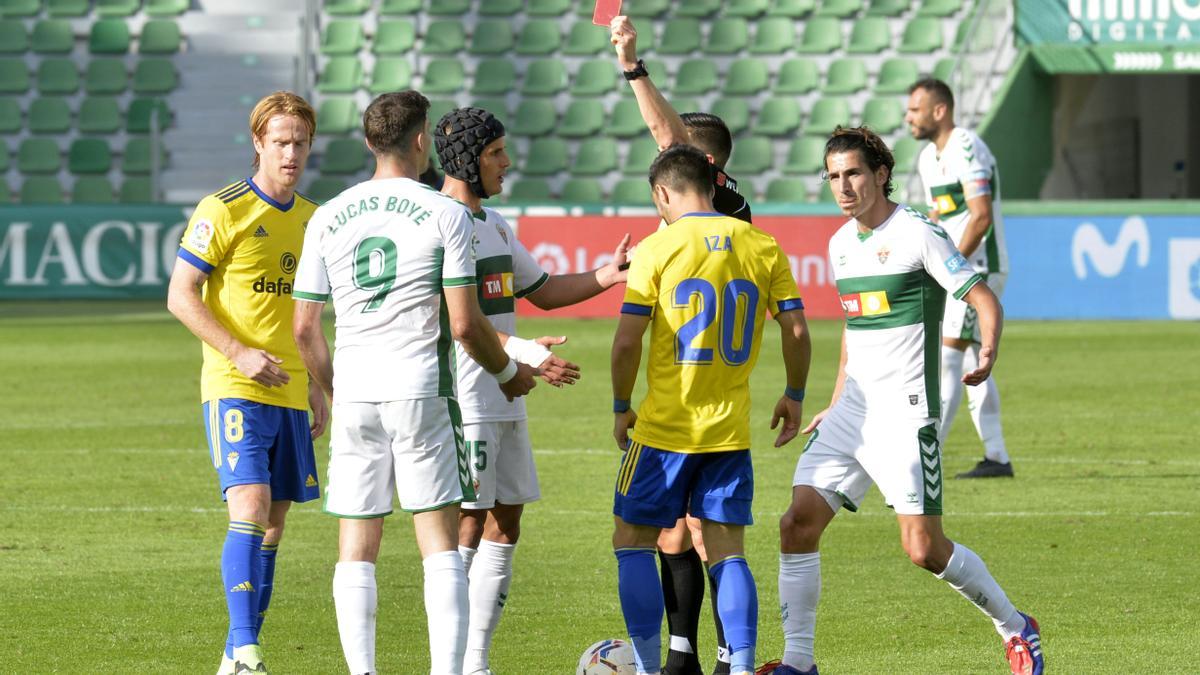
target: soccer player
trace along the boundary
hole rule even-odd
[[[695,146],[705,153],[710,163],[714,193],[713,204],[716,212],[748,222],[753,222],[749,202],[738,192],[738,182],[726,174],[724,168],[732,152],[732,136],[723,120],[715,115],[697,112],[678,114],[654,84],[636,50],[637,32],[629,18],[619,15],[610,23],[611,40],[615,47],[618,61],[637,101],[643,118],[660,149],[679,143]],[[670,644],[664,671],[669,675],[697,675],[702,672],[696,651],[698,626],[702,606],[706,575],[710,584],[716,583],[705,572],[705,553],[698,519],[688,516],[664,531],[658,542],[660,563],[664,584]],[[717,608],[713,602],[713,615],[718,643],[715,675],[729,674],[729,657]],[[717,588],[712,586],[712,597],[716,598]]]
[[[954,98],[947,84],[937,79],[921,79],[910,88],[906,120],[915,139],[932,141],[919,154],[918,166],[931,216],[951,237],[954,243],[997,296],[1002,294],[1008,271],[1008,260],[1001,217],[999,175],[994,157],[982,139],[972,131],[954,125]],[[945,441],[959,407],[963,390],[962,376],[978,368],[982,338],[975,308],[957,298],[947,298],[942,329],[942,416],[938,441]],[[999,394],[994,378],[990,377],[980,384],[967,388],[968,405],[976,430],[984,446],[985,457],[971,470],[957,474],[955,478],[1013,477],[1013,471],[1002,431]]]
[[[542,309],[553,309],[585,300],[626,279],[620,266],[627,262],[628,234],[619,243],[610,263],[590,272],[550,276],[541,269],[500,213],[482,206],[482,200],[501,193],[504,173],[511,164],[506,149],[504,125],[487,110],[469,107],[451,110],[437,124],[433,139],[446,175],[442,192],[467,206],[475,218],[476,288],[481,309],[498,332],[507,336],[504,351],[526,363],[539,364],[545,374],[566,366],[564,382],[570,384],[578,373],[576,365],[558,360],[547,347],[565,342],[564,337],[544,337],[534,341],[512,337],[516,332],[515,298],[524,297]],[[470,360],[459,346],[458,390],[471,469],[477,487],[475,500],[463,503],[459,531],[459,548],[469,575],[470,625],[464,672],[469,675],[489,674],[489,650],[512,584],[513,559],[524,505],[541,498],[527,425],[523,400],[506,401],[478,364]]]
[[[416,181],[427,165],[431,145],[427,98],[412,90],[380,95],[363,114],[366,143],[377,159],[373,178],[346,190],[320,208],[311,219],[293,293],[297,301],[293,328],[301,355],[323,391],[333,398],[334,419],[325,511],[340,518],[339,554],[332,585],[342,647],[350,673],[375,673],[376,568],[384,517],[393,511],[393,492],[398,492],[401,509],[412,512],[417,545],[423,560],[424,586],[432,674],[462,674],[468,614],[467,578],[457,547],[459,503],[474,498],[459,409],[454,396],[454,339],[488,372],[494,386],[510,400],[532,389],[535,369],[511,360],[477,304],[472,217],[464,206]],[[322,307],[332,298],[336,319],[336,365],[332,362],[321,324]]]
[[[314,110],[302,97],[281,90],[258,101],[248,120],[255,153],[255,174],[204,198],[197,206],[184,233],[168,291],[168,310],[202,341],[201,400],[210,453],[228,509],[229,523],[220,560],[230,626],[219,673],[266,672],[258,637],[272,594],[277,551],[290,505],[319,497],[312,440],[323,433],[328,421],[328,405],[322,393],[308,377],[289,330],[293,309],[289,297],[306,224],[317,205],[295,192],[306,163],[316,129]]]
[[[617,558],[620,597],[626,625],[636,653],[638,673],[660,673],[663,592],[654,558],[659,534],[688,512],[699,519],[717,592],[714,602],[723,622],[733,674],[753,672],[758,598],[743,552],[744,527],[752,522],[753,477],[750,458],[749,397],[748,379],[758,355],[765,310],[773,314],[781,329],[786,387],[774,410],[771,429],[784,422],[775,447],[788,443],[798,431],[811,348],[801,301],[786,258],[772,237],[745,222],[713,212],[711,174],[703,152],[680,144],[664,150],[650,167],[649,178],[656,207],[668,226],[642,241],[633,260],[612,351],[614,437],[625,454],[618,474],[614,502],[615,528],[613,543]],[[629,402],[640,363],[642,338],[648,326],[651,333],[647,370],[648,394],[636,414]]]
[[[825,164],[832,191],[848,221],[830,238],[829,255],[846,320],[839,371],[830,407],[814,416],[804,432],[812,432],[795,470],[791,505],[780,521],[781,546],[779,584],[785,642],[783,664],[769,671],[779,675],[815,672],[813,641],[821,579],[819,539],[840,507],[856,510],[873,481],[897,516],[903,548],[913,563],[941,578],[990,617],[1006,645],[1006,655],[1014,674],[1034,675],[1044,670],[1037,622],[1016,609],[976,553],[943,534],[941,454],[937,435],[939,408],[937,347],[944,294],[949,293],[975,307],[983,340],[978,368],[963,377],[969,385],[986,380],[996,360],[1003,315],[997,298],[952,243],[946,231],[917,212],[890,200],[894,159],[882,139],[866,128],[837,129],[825,146]]]

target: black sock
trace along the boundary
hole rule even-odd
[[[722,624],[718,610],[717,601],[718,585],[715,577],[708,575],[711,594],[711,603],[718,647],[718,655],[724,655],[726,659],[729,657]],[[712,675],[729,675],[731,663],[728,660],[722,660],[718,658]]]
[[[706,574],[702,561],[694,548],[689,548],[685,553],[669,554],[659,551],[666,616],[670,635],[687,637],[692,649],[692,654],[673,650],[668,651],[664,675],[702,675],[696,651],[698,627],[704,592],[704,578]]]

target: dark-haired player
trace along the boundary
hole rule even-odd
[[[1027,675],[1042,674],[1044,665],[1037,622],[1016,609],[976,553],[943,534],[941,454],[937,434],[940,400],[938,391],[940,323],[946,293],[977,309],[982,339],[979,367],[964,378],[969,385],[985,381],[995,361],[1002,324],[1002,310],[995,296],[941,228],[913,209],[891,202],[893,157],[881,138],[866,128],[837,129],[825,145],[825,169],[839,207],[850,219],[830,238],[829,254],[846,320],[839,371],[830,407],[816,414],[804,431],[812,433],[794,472],[792,502],[780,522],[781,546],[779,584],[785,642],[783,663],[768,671],[776,675],[814,673],[813,641],[821,579],[818,541],[840,507],[856,510],[873,481],[897,515],[903,548],[912,562],[947,582],[988,616],[1005,642],[1006,656],[1013,673]]]

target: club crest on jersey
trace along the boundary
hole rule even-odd
[[[498,234],[507,246],[508,242],[509,244],[507,234],[502,226],[496,223],[495,227]]]
[[[230,467],[231,471],[236,471],[236,467],[238,463],[240,457],[239,453],[235,451],[228,452],[228,454],[226,459]]]
[[[514,273],[506,272],[503,273],[498,273],[488,274],[483,277],[482,283],[483,299],[496,299],[514,297],[513,284]]]
[[[209,245],[214,235],[214,227],[210,221],[202,219],[196,222],[193,227],[189,240],[189,244],[197,251],[201,253],[207,253]]]
[[[890,307],[886,291],[867,292],[846,294],[841,295],[840,300],[846,317],[866,317],[886,314],[890,312]]]
[[[890,254],[890,250],[886,245],[877,250],[877,257],[880,264],[885,264]]]

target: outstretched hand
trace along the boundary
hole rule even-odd
[[[573,385],[580,377],[580,367],[576,364],[563,359],[552,353],[538,367],[538,374],[544,381],[553,386],[560,388],[565,385]],[[538,344],[549,349],[554,346],[564,344],[567,340],[567,336],[543,336],[533,340]]]
[[[597,279],[605,289],[619,283],[625,283],[628,275],[627,271],[633,254],[633,249],[630,245],[632,236],[626,232],[614,251],[612,260],[598,271]]]

